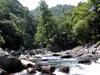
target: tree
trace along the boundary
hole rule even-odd
[[[100,8],[100,1],[98,0],[88,0],[89,3],[90,1],[91,6],[94,7],[95,12],[100,12],[99,10]]]
[[[26,49],[31,49],[35,46],[33,45],[34,41],[34,34],[36,29],[35,28],[35,22],[34,18],[27,8],[23,7],[22,4],[19,3],[18,0],[0,0],[0,31],[2,31],[2,34],[0,34],[2,37],[1,39],[4,39],[5,43],[0,47],[11,49],[17,50],[22,48],[23,46]]]
[[[89,10],[91,6],[89,3],[83,2],[85,3],[79,3],[77,7],[74,9],[72,19],[72,25],[73,25],[77,24],[80,20],[84,20],[90,13]]]
[[[77,40],[79,44],[83,44],[91,42],[95,42],[99,40],[100,40],[99,37],[100,39],[100,22],[99,24],[100,20],[100,16],[98,12],[98,6],[100,3],[98,0],[90,0],[86,3],[79,3],[79,5],[74,10],[72,21],[73,33],[75,35],[75,39]]]
[[[87,17],[83,20],[81,20],[74,26],[73,31],[73,32],[75,36],[75,38],[79,44],[84,44],[89,43],[92,39],[92,34],[91,29],[89,25],[89,21],[91,17]]]
[[[56,35],[56,27],[57,29],[55,22],[53,20],[52,15],[48,8],[48,6],[44,0],[41,0],[40,3],[40,8],[41,14],[38,26],[37,27],[37,31],[35,35],[35,40],[36,44],[40,45],[41,46],[45,45],[45,47],[49,47],[53,42]]]

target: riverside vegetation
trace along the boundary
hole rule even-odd
[[[77,6],[65,5],[57,5],[56,7],[48,8],[48,6],[45,2],[44,0],[41,0],[40,3],[39,7],[38,7],[30,12],[27,7],[23,7],[17,0],[10,1],[12,0],[0,0],[0,47],[11,50],[11,49],[16,50],[23,49],[25,50],[30,49],[43,48],[47,48],[50,50],[54,51],[58,51],[70,49],[75,47],[79,45],[83,45],[91,42],[94,43],[95,43],[100,40],[100,1],[98,0],[88,0],[88,2],[80,2]]]

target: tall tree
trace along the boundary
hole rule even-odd
[[[44,0],[41,0],[40,3],[40,8],[39,6],[41,13],[41,14],[38,26],[37,27],[37,31],[35,35],[35,39],[36,43],[40,45],[41,46],[45,45],[45,47],[49,47],[53,42],[56,35],[56,25],[54,21],[53,20],[52,15],[48,8],[48,6]]]

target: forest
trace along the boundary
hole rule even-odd
[[[41,0],[39,5],[35,10],[29,11],[27,7],[25,7],[17,0],[0,0],[0,47],[6,49],[16,50],[23,49],[27,50],[28,49],[44,48],[48,48],[48,50],[57,51],[65,50],[73,48],[77,46],[82,45],[89,43],[95,43],[99,41],[100,41],[100,0],[89,0],[86,2],[79,2],[77,6],[67,5],[58,5],[54,7],[50,8],[48,8],[48,6],[44,0]]]

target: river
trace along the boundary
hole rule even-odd
[[[59,75],[100,75],[100,59],[95,63],[93,60],[91,64],[79,64],[76,58],[64,59],[62,59],[58,56],[42,56],[40,57],[44,60],[49,59],[46,61],[39,61],[42,63],[46,63],[52,65],[56,67],[56,69],[54,73],[54,74]],[[68,66],[70,67],[70,71],[69,74],[63,73],[59,71],[59,67],[63,65]],[[25,71],[22,71],[24,72],[13,74],[16,75],[29,75],[25,73],[27,73],[26,69]],[[41,72],[35,72],[37,73],[32,75],[44,75],[40,73]]]
[[[57,69],[56,70],[54,73],[57,75],[68,75],[66,74],[60,73],[58,70],[58,68],[62,65],[66,65],[70,67],[70,71],[69,75],[100,75],[100,63],[99,65],[100,60],[96,61],[99,63],[95,63],[93,60],[92,62],[89,66],[89,64],[79,64],[77,60],[78,59],[73,58],[67,59],[60,59],[60,57],[59,56],[53,57],[55,56],[46,56],[48,57],[44,56],[43,55],[42,59],[50,59],[47,61],[42,61],[42,63],[47,63],[51,65],[56,66]]]

